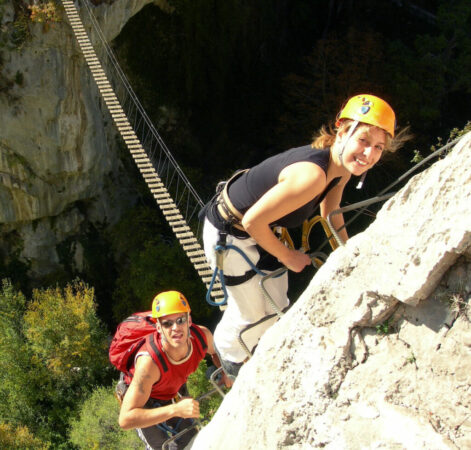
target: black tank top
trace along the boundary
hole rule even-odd
[[[278,178],[281,171],[286,167],[294,163],[304,161],[311,162],[319,166],[327,175],[327,171],[330,155],[329,149],[314,149],[309,145],[301,147],[294,148],[273,156],[267,159],[255,166],[235,180],[228,188],[228,195],[235,208],[243,214],[271,188],[278,183]],[[289,228],[300,226],[307,219],[314,215],[314,212],[330,190],[339,183],[340,177],[332,180],[326,187],[323,192],[301,207],[276,221],[272,226],[281,226]]]

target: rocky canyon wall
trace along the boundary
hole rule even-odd
[[[28,23],[31,36],[19,49],[2,50],[2,78],[18,81],[10,84],[8,91],[0,93],[0,113],[2,118],[0,138],[0,229],[4,259],[14,253],[29,264],[31,276],[47,274],[60,265],[57,245],[66,239],[77,235],[90,223],[113,223],[133,199],[119,155],[119,140],[113,127],[104,118],[98,92],[76,42],[62,8],[58,5],[58,21],[46,29],[42,23]],[[127,21],[150,0],[118,1],[108,4],[103,4],[93,9],[104,30],[107,39],[111,41],[121,30]],[[12,1],[3,4],[2,26],[7,29],[16,19]],[[79,271],[83,261],[80,245],[77,241],[73,250],[73,262]],[[92,35],[92,42],[97,42],[96,36]]]
[[[471,316],[469,304],[471,293],[471,222],[469,212],[471,201],[471,133],[467,133],[449,155],[409,181],[407,185],[385,204],[370,227],[333,253],[314,277],[308,288],[287,314],[265,333],[252,359],[244,365],[238,378],[211,422],[196,437],[191,449],[304,449],[319,448],[336,449],[471,449]]]

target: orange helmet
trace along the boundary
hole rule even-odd
[[[155,296],[153,300],[152,307],[152,318],[158,318],[167,315],[178,313],[190,313],[191,310],[188,302],[184,295],[177,291],[167,291],[159,294]]]
[[[369,94],[361,94],[350,98],[340,112],[337,119],[336,126],[339,126],[342,119],[350,119],[379,127],[383,129],[393,137],[396,124],[395,113],[389,104],[380,98]]]

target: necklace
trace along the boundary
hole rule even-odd
[[[191,340],[188,340],[188,350],[186,354],[182,359],[178,360],[178,361],[173,359],[168,353],[165,349],[164,351],[167,357],[172,364],[177,365],[185,363],[190,357],[192,353],[193,348]]]

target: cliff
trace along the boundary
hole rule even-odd
[[[351,239],[329,257],[298,301],[262,338],[253,358],[244,365],[233,387],[210,423],[196,437],[191,449],[273,449],[277,448],[382,449],[471,449],[471,314],[469,304],[471,292],[471,222],[469,218],[471,199],[471,168],[467,162],[471,149],[471,133],[467,133],[448,156],[414,178],[383,206],[376,219],[367,230]]]
[[[90,224],[112,224],[134,199],[119,153],[120,145],[113,127],[104,118],[98,92],[61,8],[57,6],[57,19],[46,28],[44,24],[28,22],[27,28],[32,36],[19,49],[3,48],[1,74],[9,88],[0,93],[0,112],[2,119],[0,139],[0,221],[1,249],[5,259],[15,255],[30,266],[30,277],[40,276],[56,270],[61,263],[57,246],[69,238],[72,243],[70,250],[73,260],[68,262],[80,270],[83,264],[83,250],[77,238]],[[118,1],[94,8],[96,15],[110,41],[117,35],[128,20],[150,0]],[[3,4],[2,29],[14,29],[19,21],[11,0]]]

